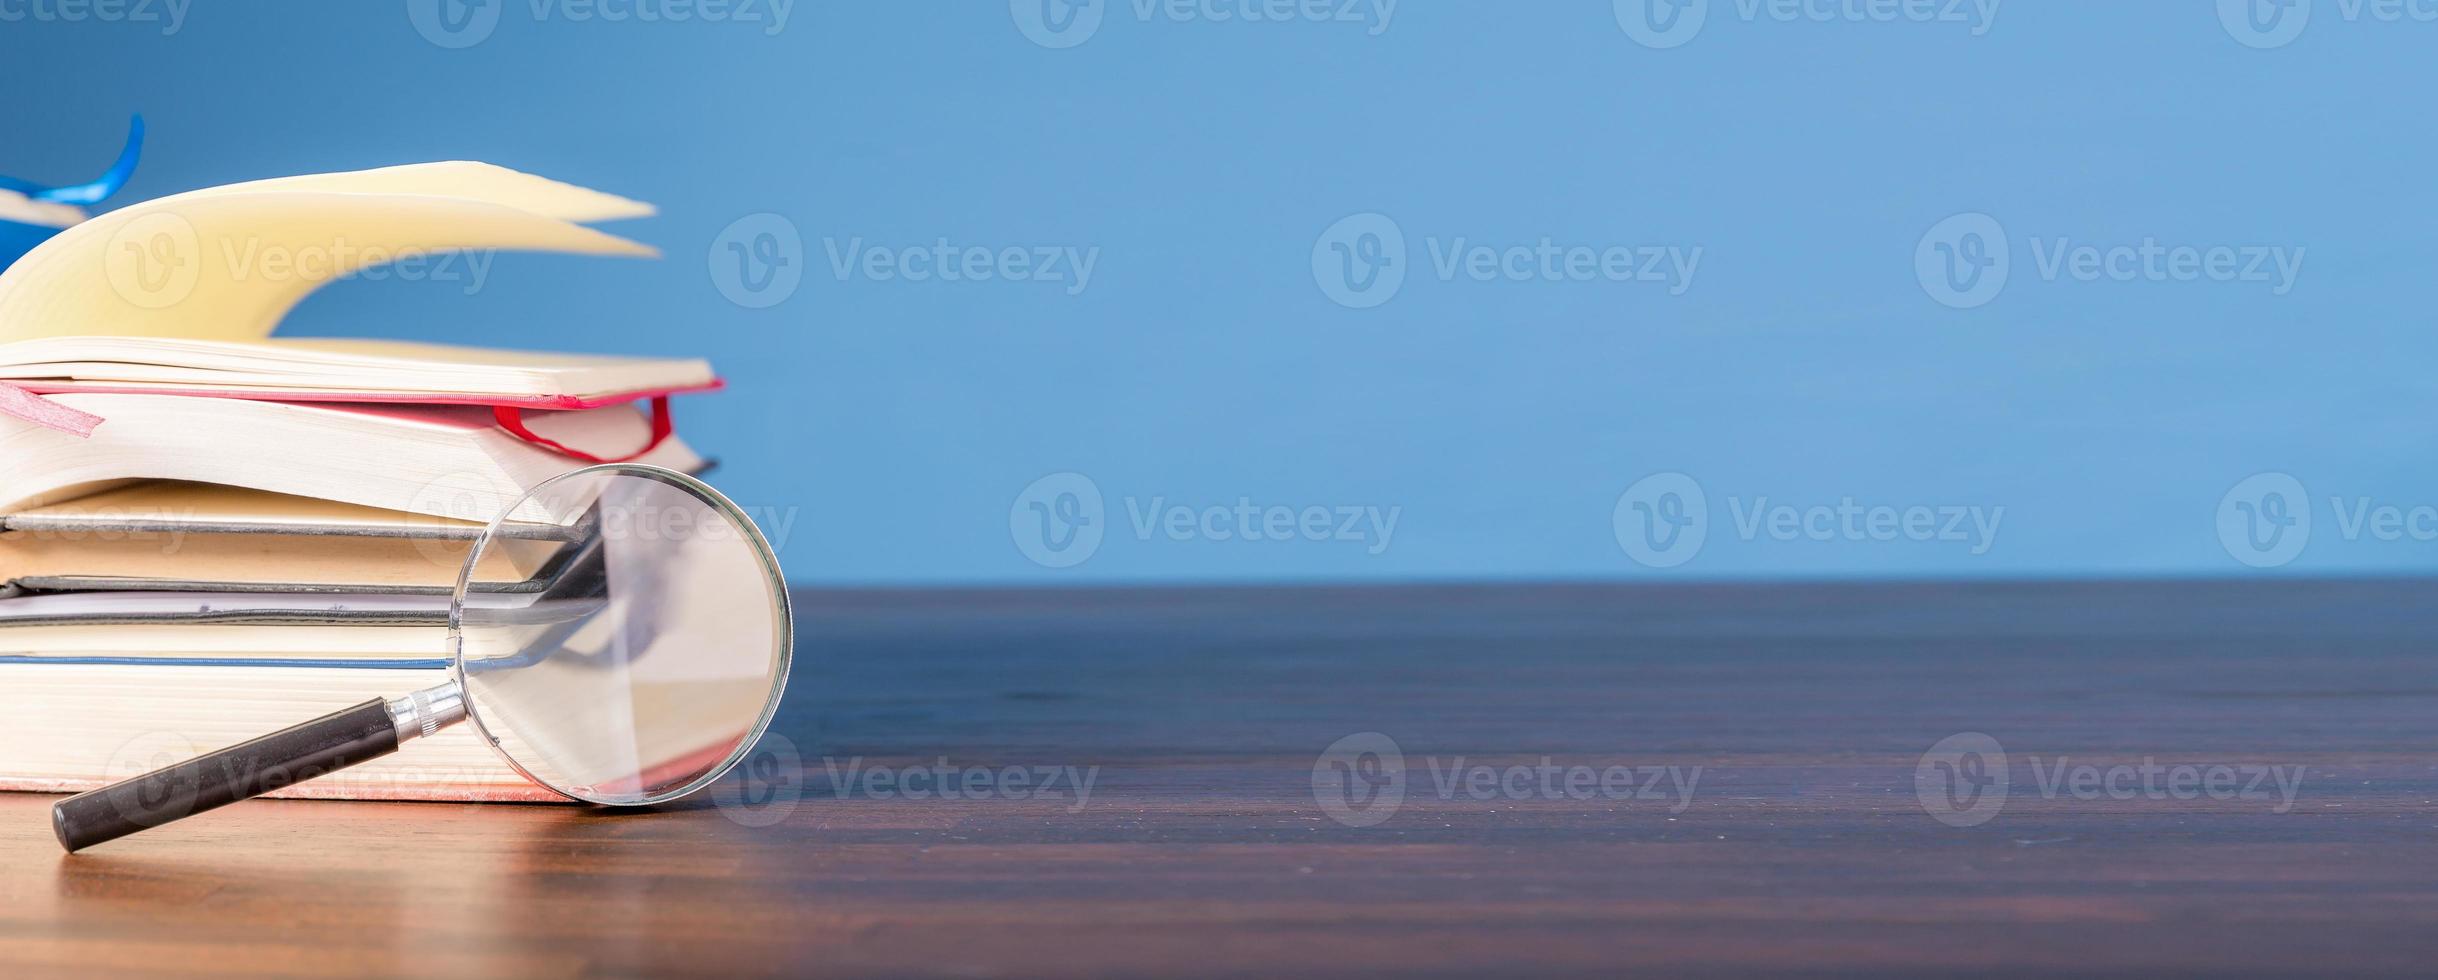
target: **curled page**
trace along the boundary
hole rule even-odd
[[[266,179],[202,189],[178,196],[188,198],[274,191],[313,191],[410,195],[482,201],[563,220],[586,223],[651,216],[655,210],[650,204],[490,164],[470,161],[451,161],[389,167],[360,171]]]
[[[650,214],[649,205],[489,165],[457,162],[259,181],[171,196],[112,211],[63,231],[0,273],[0,343],[53,336],[102,335],[248,341],[266,339],[295,304],[330,280],[406,258],[474,248],[640,257],[658,254],[647,246],[573,223]]]

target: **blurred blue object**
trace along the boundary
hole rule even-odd
[[[123,187],[137,167],[144,131],[142,116],[132,117],[128,138],[117,159],[101,177],[86,183],[55,188],[0,174],[0,193],[18,196],[26,202],[77,207],[99,203]],[[9,207],[13,203],[0,196],[0,269],[5,267],[66,226],[34,213],[37,209]],[[58,209],[38,209],[55,216]]]

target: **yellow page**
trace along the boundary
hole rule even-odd
[[[639,257],[658,254],[647,246],[574,224],[566,216],[594,219],[650,213],[647,205],[481,164],[445,163],[255,182],[182,194],[121,208],[69,229],[41,244],[0,275],[0,343],[53,336],[104,335],[246,341],[266,339],[293,305],[331,279],[407,256],[457,249],[505,249]]]

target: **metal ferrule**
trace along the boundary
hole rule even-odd
[[[411,739],[430,736],[441,728],[463,720],[467,716],[461,689],[452,682],[389,700],[385,703],[399,743],[403,743]]]

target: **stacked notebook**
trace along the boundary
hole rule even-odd
[[[484,164],[443,163],[235,184],[144,202],[65,228],[0,273],[0,789],[86,790],[346,706],[433,685],[446,679],[448,598],[477,535],[534,484],[595,461],[630,459],[694,472],[705,465],[668,425],[667,397],[720,386],[706,362],[517,352],[374,341],[271,339],[272,328],[312,289],[378,259],[441,249],[519,249],[646,257],[652,250],[580,223],[649,214],[648,205]],[[501,762],[462,725],[400,753],[274,794],[396,799],[555,799]],[[567,545],[539,534],[485,554],[485,578],[548,584]],[[235,263],[249,249],[326,256],[311,275],[270,276]]]

